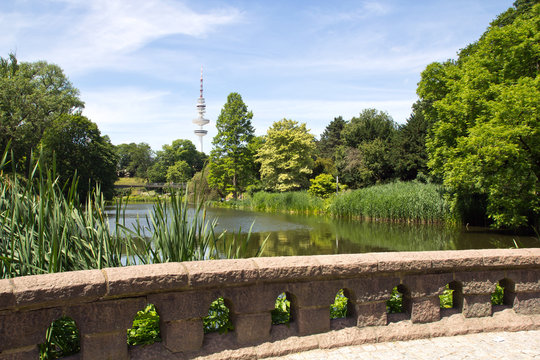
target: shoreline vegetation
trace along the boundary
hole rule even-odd
[[[247,195],[241,200],[216,201],[210,202],[210,206],[269,212],[282,212],[304,214],[316,214],[350,218],[372,221],[380,221],[414,223],[442,223],[459,224],[457,217],[452,214],[449,204],[445,199],[442,186],[438,185],[413,181],[409,182],[396,181],[392,183],[377,185],[355,190],[349,190],[335,194],[325,199],[316,196],[304,191],[277,193],[263,192],[257,192],[252,195]]]

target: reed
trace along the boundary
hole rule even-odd
[[[250,205],[253,210],[274,212],[279,211],[301,213],[318,213],[324,211],[324,200],[318,197],[311,195],[304,191],[300,191],[296,192],[273,193],[265,192],[256,192],[251,199]]]
[[[159,199],[149,214],[133,228],[126,228],[124,204],[121,200],[116,203],[115,219],[113,228],[109,228],[109,220],[104,212],[105,202],[98,185],[83,203],[79,201],[77,193],[77,179],[66,185],[59,184],[53,168],[47,170],[37,158],[28,179],[21,179],[14,170],[8,174],[7,150],[0,159],[0,279],[27,275],[152,263],[238,257],[247,256],[249,237],[239,240],[214,233],[215,222],[207,218],[202,199],[191,211],[183,193],[172,193],[169,199]],[[256,252],[256,256],[261,253],[263,244]]]
[[[373,186],[343,193],[333,198],[329,211],[332,215],[358,218],[430,223],[447,221],[451,219],[450,209],[444,198],[442,186],[415,182],[399,182]]]

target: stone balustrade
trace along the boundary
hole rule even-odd
[[[465,319],[494,318],[490,297],[498,282],[504,286],[504,308],[511,309],[512,315],[498,325],[491,322],[488,330],[508,329],[508,323],[515,322],[515,328],[540,328],[540,249],[488,250],[381,253],[218,260],[147,265],[31,276],[0,280],[0,359],[38,359],[38,344],[45,342],[46,328],[55,320],[63,316],[71,316],[80,330],[81,352],[72,358],[94,359],[163,358],[167,359],[190,358],[202,355],[219,358],[234,357],[234,349],[258,348],[245,358],[255,358],[275,355],[282,341],[289,339],[300,345],[304,339],[314,339],[312,334],[328,334],[342,327],[341,341],[347,344],[346,335],[366,329],[380,329],[372,341],[393,339],[388,332],[394,321],[403,320],[415,331],[428,331],[423,336],[438,336],[450,334],[444,328],[434,326],[450,315]],[[126,329],[131,328],[135,314],[149,303],[154,304],[160,316],[161,342],[145,347],[127,347]],[[230,310],[234,330],[225,335],[203,333],[202,318],[207,315],[210,303],[222,296]],[[272,324],[271,315],[277,296],[285,291],[291,302],[292,321],[289,326]],[[348,298],[348,318],[341,320],[331,320],[329,307],[340,288]],[[404,295],[404,315],[387,314],[386,303],[396,285]],[[454,308],[446,312],[440,308],[439,297],[448,283],[454,291]],[[474,331],[486,330],[477,326]]]

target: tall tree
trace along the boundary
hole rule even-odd
[[[29,168],[30,153],[39,144],[44,132],[53,121],[62,115],[80,113],[85,104],[79,99],[79,92],[66,77],[59,66],[40,61],[31,63],[23,62],[18,62],[14,54],[10,54],[8,58],[0,58],[0,149],[4,149],[10,140],[16,160],[24,167]]]
[[[253,180],[255,175],[253,169],[254,153],[249,145],[252,141],[254,136],[254,129],[251,123],[253,115],[251,111],[248,110],[239,93],[230,93],[224,106],[216,122],[218,133],[213,139],[212,143],[214,147],[210,155],[210,160],[208,168],[209,172],[208,180],[211,186],[218,189],[221,195],[224,196],[232,192],[235,199]]]
[[[539,188],[540,166],[540,122],[538,114],[540,103],[540,60],[538,42],[540,18],[540,4],[536,1],[515,1],[514,7],[499,16],[476,43],[466,48],[460,53],[457,61],[430,65],[424,71],[417,91],[420,97],[432,102],[432,110],[424,113],[433,126],[426,143],[429,156],[429,165],[435,175],[440,176],[451,193],[452,205],[458,210],[462,202],[474,196],[487,199],[486,213],[497,227],[516,227],[525,225],[540,214]],[[438,83],[444,84],[443,92],[432,85]]]
[[[84,198],[95,184],[99,184],[104,195],[108,198],[112,198],[116,176],[116,167],[117,159],[114,147],[107,136],[102,136],[96,124],[85,117],[80,115],[62,115],[54,120],[46,129],[42,139],[43,150],[46,161],[50,166],[55,162],[57,174],[62,182],[71,181],[76,175],[80,179],[78,188],[80,196]]]
[[[427,161],[427,154],[425,144],[427,133],[429,128],[429,124],[425,118],[423,110],[428,105],[418,100],[413,106],[411,115],[405,124],[400,126],[391,144],[391,148],[393,160],[392,161],[395,167],[396,174],[402,180],[415,180],[419,174],[428,174]]]
[[[325,129],[317,143],[317,148],[319,157],[329,159],[334,159],[337,148],[342,144],[342,140],[341,133],[347,122],[340,116],[333,119]]]
[[[285,119],[273,123],[272,127],[268,129],[264,142],[257,154],[257,161],[261,163],[261,179],[266,189],[281,192],[301,189],[309,187],[309,178],[312,173],[313,165],[313,161],[312,156],[315,149],[315,139],[313,135],[309,133],[305,123],[300,124],[292,120]]]

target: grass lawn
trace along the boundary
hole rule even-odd
[[[134,177],[120,177],[115,183],[115,185],[130,185],[134,186],[138,185],[143,186],[147,183],[146,179],[142,178]]]

